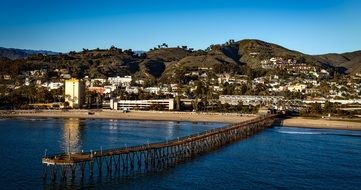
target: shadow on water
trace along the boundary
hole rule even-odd
[[[88,173],[83,177],[77,177],[74,179],[72,179],[70,173],[65,180],[61,180],[57,179],[53,181],[53,180],[47,178],[43,182],[43,189],[49,190],[52,189],[89,189],[115,186],[118,188],[134,183],[139,180],[144,180],[144,178],[150,179],[165,175],[169,175],[177,167],[182,167],[182,165],[202,158],[205,154],[201,154],[199,155],[187,160],[185,160],[174,165],[162,168],[158,168],[146,169],[143,167],[139,170],[138,169],[123,171],[121,169],[108,172],[103,168],[100,173],[98,169],[94,170],[95,175],[91,177]],[[78,172],[77,176],[80,174]]]
[[[94,169],[94,176],[90,176],[88,172],[83,178],[79,177],[72,179],[70,175],[67,176],[66,180],[61,180],[57,179],[53,182],[50,178],[43,181],[43,190],[62,189],[110,189],[118,189],[123,187],[127,188],[131,187],[139,182],[143,183],[142,182],[150,180],[159,179],[157,178],[171,175],[184,166],[196,163],[202,160],[208,155],[216,155],[222,149],[233,145],[231,144],[227,144],[220,148],[207,153],[203,153],[179,162],[173,165],[162,168],[158,168],[146,169],[143,167],[139,170],[137,169],[125,171],[118,170],[113,170],[108,173],[104,166],[100,173],[98,169]],[[78,172],[77,176],[81,175]],[[147,187],[142,189],[148,189]]]

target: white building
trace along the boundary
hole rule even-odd
[[[126,100],[112,101],[113,105],[109,106],[112,108],[118,110],[132,110],[137,109],[141,110],[148,109],[152,105],[162,105],[165,110],[174,110],[174,99],[159,99],[155,100]]]
[[[145,81],[141,79],[137,80],[136,79],[135,83],[141,85],[145,84]]]
[[[30,85],[30,81],[28,77],[26,78],[25,79],[24,85],[26,86],[29,86]]]
[[[125,90],[127,93],[131,93],[138,94],[139,92],[139,87],[131,86],[127,86]]]
[[[71,77],[71,75],[69,74],[64,73],[66,74],[61,74],[60,77],[64,79],[70,79]]]
[[[47,86],[48,89],[51,90],[57,89],[61,88],[64,84],[65,83],[59,82],[50,82]]]
[[[256,83],[261,84],[265,84],[265,78],[263,77],[259,77],[257,78],[256,78],[253,80],[255,84]]]
[[[132,76],[126,76],[122,77],[119,76],[115,77],[108,77],[108,82],[113,85],[120,86],[129,86],[132,80]]]
[[[160,94],[161,90],[161,88],[159,87],[147,87],[149,88],[144,88],[144,91],[148,93]]]
[[[288,90],[292,92],[300,92],[304,91],[307,87],[307,85],[303,84],[298,84],[294,85],[291,85],[287,87]]]
[[[118,88],[114,85],[106,85],[108,86],[104,86],[104,93],[107,94],[112,92]]]
[[[350,99],[344,100],[332,99],[318,98],[314,98],[316,99],[307,100],[303,100],[303,103],[309,104],[316,103],[324,104],[327,100],[328,101],[332,103],[337,103],[345,105],[348,104],[361,104],[361,99]]]
[[[227,103],[231,105],[237,105],[240,103],[242,103],[244,105],[260,105],[262,104],[267,105],[276,104],[284,99],[284,97],[282,96],[259,96],[241,95],[220,95],[219,97],[219,101],[223,104]]]
[[[320,73],[321,73],[327,76],[329,75],[329,72],[327,70],[323,69],[321,69]]]
[[[213,86],[213,90],[219,92],[223,91],[223,88],[219,86]]]

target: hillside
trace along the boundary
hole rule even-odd
[[[164,62],[168,62],[177,61],[185,57],[190,54],[191,54],[191,52],[185,49],[179,48],[160,48],[162,49],[157,49],[146,52],[147,58],[150,59],[162,60]]]
[[[237,42],[239,49],[238,53],[240,57],[240,61],[247,63],[252,67],[259,67],[262,60],[269,59],[273,57],[281,57],[285,59],[292,59],[301,60],[301,59],[308,63],[315,63],[316,60],[312,59],[312,57],[297,51],[290,50],[278,45],[258,40],[254,40],[248,39],[249,40],[244,40]]]
[[[9,73],[15,76],[23,71],[46,68],[51,70],[58,69],[66,69],[73,77],[83,77],[87,75],[92,78],[112,76],[132,75],[137,79],[146,79],[168,81],[174,80],[175,73],[182,74],[182,71],[200,68],[205,69],[211,69],[218,73],[224,72],[250,75],[253,71],[262,73],[261,64],[261,60],[268,60],[273,57],[282,57],[284,60],[291,59],[304,63],[331,71],[335,70],[343,73],[353,73],[361,71],[361,51],[341,54],[309,55],[296,51],[288,49],[278,45],[258,40],[247,39],[247,40],[236,41],[231,40],[223,44],[212,45],[205,50],[197,50],[189,49],[185,46],[181,47],[167,48],[169,47],[156,48],[144,53],[137,53],[130,50],[124,50],[114,47],[107,49],[84,50],[80,52],[70,52],[66,54],[58,54],[53,52],[24,50],[0,48],[0,73]],[[51,73],[49,77],[57,77],[57,74]],[[40,54],[44,52],[47,56]]]
[[[338,54],[333,53],[321,55],[310,55],[306,54],[296,51],[285,48],[276,44],[268,43],[263,41],[257,40],[243,40],[235,43],[239,45],[239,49],[238,56],[240,57],[240,61],[246,63],[252,67],[259,67],[260,61],[264,59],[268,59],[272,57],[282,57],[287,59],[290,58],[302,61],[309,64],[314,64],[326,69],[333,69],[337,70],[342,73],[350,73],[361,72],[361,51],[350,52],[346,53]]]
[[[354,51],[356,52],[351,52],[340,54],[330,54],[320,55],[314,56],[321,62],[326,63],[336,67],[341,67],[345,68],[346,73],[352,73],[361,72],[361,51]]]
[[[290,59],[296,60],[300,63],[304,63],[331,71],[336,70],[340,71],[339,65],[333,65],[320,60],[316,57],[282,47],[276,44],[268,43],[263,41],[251,39],[245,39],[247,40],[235,41],[231,40],[224,44],[211,45],[206,51],[196,51],[181,59],[168,65],[162,78],[166,80],[174,76],[177,70],[191,70],[195,68],[210,68],[214,69],[216,73],[224,72],[242,74],[250,74],[250,68],[252,73],[261,68],[261,62],[264,60],[268,60],[274,57],[280,57],[285,60]]]

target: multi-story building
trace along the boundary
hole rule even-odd
[[[68,102],[70,107],[75,108],[81,108],[83,105],[85,101],[85,86],[84,82],[78,79],[72,78],[68,80],[65,80],[65,102]]]
[[[282,96],[261,96],[241,95],[220,95],[219,97],[219,101],[223,104],[227,103],[231,105],[237,105],[240,103],[242,103],[244,105],[270,105],[277,104],[283,100],[284,100],[284,97]]]
[[[159,105],[163,106],[164,110],[174,110],[174,99],[154,99],[150,100],[122,100],[116,101],[112,100],[110,105],[111,109],[120,110],[132,110],[136,109],[140,110],[149,109],[150,106],[153,105]]]
[[[122,77],[119,76],[115,77],[108,77],[108,82],[111,84],[118,86],[129,86],[132,80],[132,76],[126,76]]]

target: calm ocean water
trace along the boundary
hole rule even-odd
[[[69,189],[207,189],[361,189],[361,131],[353,131],[275,127],[266,130],[250,138],[224,147],[216,151],[197,157],[192,160],[160,172],[144,174],[125,178],[113,177],[104,177],[71,186],[64,186]],[[65,152],[70,145],[71,151],[85,151],[111,148],[163,141],[223,126],[225,124],[215,123],[165,122],[124,121],[116,120],[47,119],[46,119],[1,119],[0,124],[0,189],[56,189],[65,187],[58,184],[43,183],[41,159],[47,149],[47,154]]]

